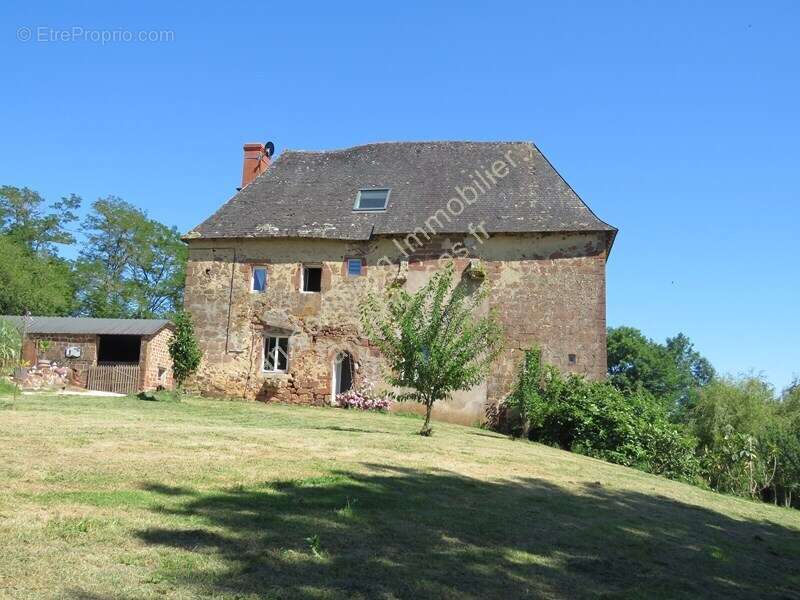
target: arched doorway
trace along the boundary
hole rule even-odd
[[[355,376],[355,364],[352,356],[348,351],[338,352],[334,359],[332,367],[332,401],[336,395],[352,389]]]

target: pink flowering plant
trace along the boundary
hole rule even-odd
[[[366,384],[359,390],[353,389],[337,394],[333,404],[338,407],[343,408],[371,411],[386,411],[390,406],[392,401],[387,397],[373,393],[371,385]]]

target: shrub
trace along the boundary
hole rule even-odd
[[[558,446],[564,449],[676,479],[691,480],[695,478],[699,467],[693,451],[694,443],[679,427],[670,423],[664,408],[647,393],[643,391],[627,395],[607,382],[590,382],[577,375],[564,376],[553,366],[542,366],[540,351],[535,348],[526,352],[515,389],[506,401],[520,415],[523,435],[533,440]]]
[[[201,354],[194,334],[192,321],[190,315],[185,312],[180,312],[174,317],[175,330],[174,334],[168,345],[173,364],[173,373],[177,388],[180,390],[186,379],[194,373],[200,364]]]
[[[336,395],[334,405],[343,408],[379,411],[387,410],[391,404],[391,400],[384,398],[373,398],[362,392],[354,390],[350,390]]]

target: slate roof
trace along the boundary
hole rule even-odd
[[[533,143],[525,142],[388,142],[369,144],[336,151],[285,151],[259,176],[184,238],[302,237],[357,240],[367,240],[377,235],[411,233],[439,209],[446,209],[447,201],[456,196],[456,187],[475,186],[475,181],[487,190],[458,216],[449,211],[450,220],[440,219],[442,226],[434,225],[437,233],[467,233],[469,225],[483,223],[489,233],[581,231],[607,231],[612,239],[616,229],[599,219],[567,184]],[[353,207],[358,189],[391,188],[389,203],[384,212],[354,212]],[[473,172],[489,170],[498,159],[508,164],[508,174],[493,186],[485,175],[483,184]]]
[[[67,317],[54,317],[32,316],[26,318],[25,329],[26,333],[39,334],[77,334],[142,335],[151,335],[170,325],[170,321],[163,319],[125,319],[103,318]],[[0,315],[0,319],[8,320],[22,331],[24,317]]]

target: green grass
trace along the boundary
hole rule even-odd
[[[436,423],[433,438],[418,437],[419,422],[398,416],[187,398],[180,402],[148,402],[135,398],[28,397],[0,402],[0,598],[423,598],[543,597],[548,598],[710,598],[800,598],[800,513],[716,494],[605,463],[476,429]]]
[[[13,396],[15,392],[18,392],[18,388],[15,384],[0,376],[0,398],[7,396]]]

